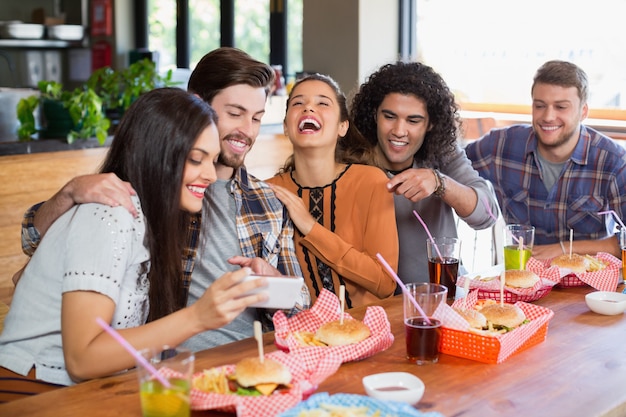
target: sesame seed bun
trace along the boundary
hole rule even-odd
[[[505,286],[517,288],[532,288],[539,281],[539,277],[533,272],[528,270],[506,270],[504,274]]]
[[[552,266],[556,265],[557,266],[564,269],[568,269],[575,273],[579,274],[587,272],[589,270],[590,264],[589,260],[585,257],[577,254],[572,254],[571,257],[567,254],[566,254],[555,257],[551,262]]]
[[[511,304],[504,303],[506,304],[494,303],[496,304],[485,305],[480,311],[493,326],[504,326],[508,328],[514,328],[520,325],[526,318],[524,312],[518,306]]]
[[[352,319],[344,319],[341,325],[339,320],[325,323],[316,332],[315,337],[322,342],[329,346],[338,346],[351,344],[360,342],[370,336],[370,329],[360,321]]]
[[[253,387],[260,384],[266,384],[270,383],[287,385],[291,382],[292,376],[289,369],[284,365],[272,359],[264,358],[262,364],[259,357],[250,357],[242,360],[236,364],[235,369],[234,376],[238,384],[244,387]]]

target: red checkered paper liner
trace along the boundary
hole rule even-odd
[[[469,323],[454,310],[454,308],[466,309],[474,306],[478,300],[478,291],[470,291],[467,297],[457,300],[450,306],[443,302],[432,315],[442,322],[442,344],[439,349],[443,353],[474,359],[469,355],[458,354],[458,350],[450,346],[446,346],[446,339],[445,335],[446,329],[451,329],[472,335],[471,340],[477,340],[477,346],[464,346],[464,350],[470,351],[483,349],[485,344],[491,344],[495,340],[498,347],[496,363],[500,363],[517,351],[544,326],[546,326],[555,313],[551,310],[544,307],[524,302],[514,303],[521,308],[529,322],[507,333],[492,335],[482,335],[468,331]]]
[[[315,333],[320,326],[324,323],[340,319],[340,301],[335,294],[323,288],[311,309],[303,311],[289,318],[280,310],[274,314],[273,321],[275,328],[275,344],[281,349],[299,353],[303,355],[322,356],[329,352],[341,357],[343,362],[355,361],[363,359],[385,350],[391,346],[394,340],[389,321],[385,311],[381,306],[368,306],[362,323],[370,328],[370,336],[362,341],[355,344],[340,346],[302,346],[291,334],[296,331],[303,331]],[[349,314],[344,312],[343,316],[345,320],[353,319]]]
[[[609,253],[602,252],[598,252],[596,258],[603,261],[607,265],[603,270],[578,274],[572,272],[568,269],[555,266],[550,266],[553,258],[545,260],[538,260],[531,257],[527,264],[527,268],[541,276],[548,274],[555,276],[560,286],[567,287],[571,287],[589,285],[597,290],[604,291],[616,291],[619,282],[620,274],[620,268],[622,265],[622,261]]]
[[[222,394],[210,393],[192,389],[191,394],[191,410],[205,410],[214,409],[219,411],[235,413],[240,417],[274,416],[294,406],[314,392],[319,384],[328,377],[336,372],[341,364],[341,358],[329,352],[327,355],[314,357],[301,355],[297,352],[288,354],[281,351],[275,351],[264,356],[283,364],[288,367],[292,375],[292,386],[289,391],[282,393],[277,393],[267,396],[242,396],[234,394]],[[235,364],[223,366],[228,375],[234,371]],[[194,373],[194,377],[202,375],[202,371]]]
[[[524,301],[526,302],[535,301],[543,297],[549,293],[558,280],[540,276],[540,280],[531,288],[515,288],[506,286],[506,279],[503,293],[504,301],[508,303],[514,303],[518,301]],[[484,281],[476,278],[471,279],[467,276],[460,276],[457,281],[457,286],[464,288],[466,278],[470,280],[470,291],[477,290],[477,295],[478,299],[492,299],[500,302],[501,295],[500,290],[501,282],[500,280],[501,274],[490,280]]]

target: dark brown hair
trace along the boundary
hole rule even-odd
[[[178,309],[182,298],[182,257],[190,216],[180,208],[180,201],[183,172],[188,155],[200,134],[209,126],[215,123],[217,117],[214,111],[207,103],[187,92],[177,88],[162,88],[153,90],[139,97],[124,114],[100,171],[104,173],[111,172],[134,187],[140,200],[146,223],[146,241],[150,252],[149,291],[150,307],[149,320],[160,318]]]
[[[355,126],[349,119],[346,97],[335,80],[326,75],[316,73],[304,77],[296,81],[290,93],[287,103],[288,108],[293,95],[298,85],[302,84],[309,81],[320,81],[326,83],[334,92],[337,103],[340,110],[340,122],[348,121],[349,125],[345,136],[338,140],[335,150],[335,161],[341,163],[352,163],[373,165],[374,159],[373,146],[368,143]],[[284,166],[280,169],[279,173],[289,172],[295,170],[293,154],[286,161]]]
[[[588,79],[586,73],[580,68],[574,64],[569,62],[558,60],[551,60],[543,64],[537,71],[534,77],[531,91],[531,95],[536,84],[540,83],[544,84],[555,85],[566,88],[573,87],[577,89],[581,104],[586,104],[588,97]]]
[[[188,84],[188,91],[198,95],[207,103],[211,103],[214,97],[225,88],[235,85],[245,84],[253,87],[264,88],[267,94],[275,79],[275,72],[270,66],[254,59],[246,53],[239,49],[231,47],[221,47],[206,54],[199,62],[191,74]]]

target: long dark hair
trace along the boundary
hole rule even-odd
[[[419,162],[425,162],[427,166],[442,166],[455,151],[460,121],[460,117],[454,96],[441,76],[430,67],[418,62],[398,62],[384,65],[378,70],[370,75],[366,81],[362,84],[352,100],[350,108],[351,118],[368,141],[375,146],[378,142],[376,115],[378,108],[386,96],[392,93],[398,93],[404,95],[412,95],[424,101],[432,128],[426,133],[423,144],[413,158]]]
[[[188,91],[198,95],[209,104],[217,94],[228,87],[242,84],[257,88],[264,88],[267,94],[275,79],[275,71],[268,65],[256,60],[242,50],[231,47],[221,47],[206,54],[197,64],[190,77],[188,84]]]
[[[340,122],[349,121],[349,126],[345,136],[338,140],[335,152],[335,161],[341,163],[352,164],[350,163],[373,165],[374,161],[374,157],[373,148],[349,119],[346,97],[335,80],[326,75],[315,73],[306,76],[296,81],[291,91],[287,101],[287,110],[291,101],[293,95],[298,85],[310,81],[320,81],[326,83],[334,92],[337,103],[340,110]],[[284,166],[280,169],[279,173],[289,172],[295,170],[295,166],[293,154],[286,161]]]
[[[125,113],[116,132],[114,140],[101,168],[102,173],[113,172],[122,180],[130,182],[140,199],[146,223],[146,241],[150,252],[151,266],[148,276],[150,283],[150,307],[149,320],[160,318],[178,309],[182,295],[182,264],[181,260],[191,214],[181,210],[180,205],[183,172],[189,152],[204,129],[216,122],[216,114],[207,103],[183,90],[175,88],[162,88],[153,90],[139,97]]]

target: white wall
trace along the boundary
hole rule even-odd
[[[348,95],[373,71],[383,64],[398,59],[398,1],[384,0],[303,0],[303,66],[305,71],[315,71],[327,74],[334,78]]]

